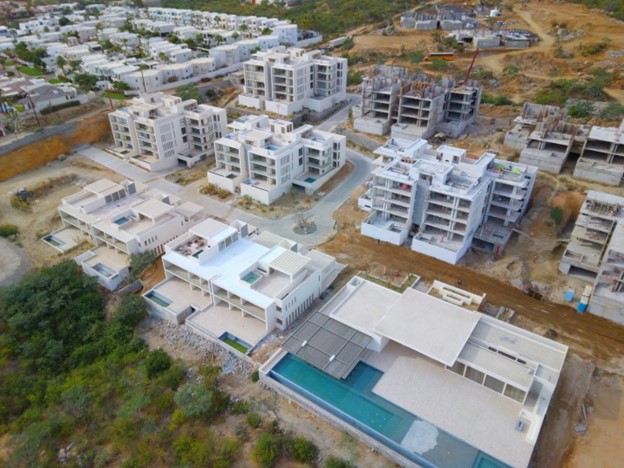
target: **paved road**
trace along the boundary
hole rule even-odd
[[[371,159],[351,149],[347,149],[346,160],[353,164],[354,169],[341,184],[325,196],[311,209],[277,219],[267,218],[256,215],[237,207],[234,200],[225,202],[200,194],[198,188],[207,181],[201,180],[186,186],[181,186],[165,179],[166,173],[150,173],[101,149],[91,146],[79,147],[75,152],[77,155],[90,159],[130,179],[150,184],[150,186],[204,206],[209,214],[230,221],[240,219],[257,227],[294,240],[304,246],[314,246],[322,243],[335,232],[332,213],[347,200],[356,188],[364,183],[369,177],[374,166]],[[352,103],[317,126],[322,130],[330,131],[347,119],[351,105],[359,100],[359,96],[349,95],[352,99]],[[316,223],[316,231],[308,235],[297,235],[293,230],[300,215],[308,217]]]

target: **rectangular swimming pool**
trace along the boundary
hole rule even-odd
[[[171,303],[171,301],[170,301],[164,297],[153,291],[151,291],[145,296],[148,298],[159,305],[163,307],[168,307]]]
[[[119,218],[114,221],[115,223],[116,224],[121,226],[122,225],[128,222],[129,220],[126,216]]]
[[[260,276],[258,273],[252,272],[250,272],[242,278],[246,282],[250,284],[254,284],[259,278],[260,280]]]
[[[304,181],[307,183],[312,183],[316,181],[316,179],[312,177],[307,177]]]
[[[245,354],[252,346],[228,332],[226,332],[220,336],[219,339],[227,344],[233,348]]]
[[[288,354],[269,371],[269,376],[300,394],[419,465],[431,467],[501,468],[506,466],[446,432],[397,406],[391,402],[373,393],[373,389],[384,373],[363,362],[359,362],[349,376],[343,380],[336,379],[290,354]]]

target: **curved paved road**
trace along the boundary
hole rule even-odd
[[[205,179],[186,186],[178,185],[165,179],[166,173],[149,173],[100,149],[93,147],[82,147],[75,150],[76,155],[88,158],[128,178],[150,184],[151,186],[204,206],[209,214],[230,221],[240,219],[257,227],[296,241],[305,246],[314,246],[324,242],[334,231],[333,212],[349,198],[355,189],[368,179],[374,167],[373,160],[351,149],[346,150],[347,161],[353,163],[354,169],[342,183],[324,197],[313,207],[307,210],[277,219],[268,218],[256,215],[236,207],[235,201],[225,202],[199,194],[199,187],[204,184]],[[338,125],[347,119],[352,104],[359,102],[359,96],[349,95],[352,103],[330,117],[316,127],[325,131],[331,131]],[[314,221],[317,228],[315,232],[308,235],[297,235],[293,230],[299,215],[305,215]]]

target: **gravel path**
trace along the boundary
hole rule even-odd
[[[5,239],[0,238],[0,287],[5,287],[17,283],[30,269],[30,261],[25,251]]]

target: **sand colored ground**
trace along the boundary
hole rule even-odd
[[[0,181],[6,180],[18,174],[41,166],[56,159],[59,155],[68,153],[73,146],[88,143],[94,143],[110,135],[110,128],[107,113],[101,113],[88,117],[79,123],[74,132],[68,135],[57,135],[45,138],[34,143],[23,147],[0,157]]]
[[[564,466],[568,468],[581,468],[593,466],[608,468],[616,468],[621,466],[624,458],[624,439],[622,435],[624,431],[624,380],[622,376],[614,375],[606,375],[599,373],[594,379],[586,402],[586,406],[589,412],[588,419],[588,432],[584,435],[576,435],[574,445]],[[579,412],[577,419],[581,424],[583,418]]]
[[[122,180],[121,176],[88,160],[77,158],[72,160],[63,162],[54,161],[34,170],[29,171],[0,182],[0,223],[17,225],[20,233],[17,240],[23,247],[23,251],[31,260],[32,267],[36,268],[58,262],[62,258],[74,258],[81,250],[85,250],[90,246],[85,236],[85,244],[63,255],[44,243],[39,239],[44,235],[62,226],[57,210],[62,198],[77,192],[81,186],[98,179],[104,177],[117,181]],[[12,207],[10,203],[10,195],[24,187],[29,188],[49,179],[73,173],[77,175],[75,182],[54,188],[51,192],[42,198],[34,201],[30,212],[24,212]]]

